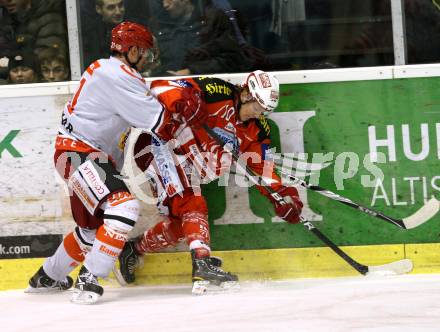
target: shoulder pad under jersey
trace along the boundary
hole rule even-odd
[[[193,79],[200,88],[203,91],[206,103],[213,103],[226,100],[235,100],[235,94],[239,92],[236,87],[232,84],[219,78],[211,77],[198,77]]]

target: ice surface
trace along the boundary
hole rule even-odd
[[[191,295],[191,285],[167,286],[139,286],[123,288],[106,287],[104,295],[98,304],[89,306],[76,305],[69,302],[70,292],[48,295],[25,294],[21,291],[0,291],[0,331],[76,331],[127,331],[201,331],[205,332],[214,331],[228,332],[237,331],[320,331],[396,331],[440,331],[440,275],[405,275],[388,277],[362,277],[327,279],[305,279],[290,281],[257,283],[253,282],[243,282],[240,292],[214,293],[199,297]]]

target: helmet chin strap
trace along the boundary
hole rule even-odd
[[[124,57],[127,62],[130,66],[132,68],[136,70],[136,71],[138,70],[136,66],[136,65],[140,62],[141,58],[140,56],[136,62],[132,62],[130,61],[128,56],[128,52],[125,52],[124,55]]]

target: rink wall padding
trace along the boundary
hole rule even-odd
[[[351,276],[363,277],[337,256],[329,248],[304,248],[255,250],[219,251],[212,253],[224,259],[224,269],[238,274],[241,281],[260,281],[302,278],[325,278]],[[406,258],[412,259],[414,266],[412,273],[440,273],[440,244],[411,244],[409,245],[386,245],[341,247],[345,251],[359,262],[369,265],[379,265]],[[137,273],[136,285],[181,284],[189,284],[191,277],[191,265],[190,254],[185,252],[169,253],[149,254],[144,257],[144,265]],[[0,260],[0,290],[23,289],[27,287],[28,280],[43,263],[44,258],[35,258],[33,259],[6,259]],[[119,287],[114,277],[110,275],[109,281],[102,280],[103,285]],[[78,270],[77,268],[71,275],[75,278]]]

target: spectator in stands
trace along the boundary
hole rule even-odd
[[[0,80],[2,83],[7,82],[8,74],[8,63],[9,59],[15,52],[17,47],[15,41],[13,29],[9,15],[9,14],[5,6],[6,2],[5,0],[0,0]]]
[[[105,58],[110,56],[109,48],[111,37],[111,32],[114,27],[125,19],[125,8],[123,0],[95,0],[95,13],[87,13],[87,8],[82,8],[84,14],[91,18],[96,14],[98,19],[84,20],[83,29],[83,44],[84,66],[87,66],[98,58]]]
[[[21,52],[10,58],[8,65],[9,77],[9,83],[15,84],[34,83],[38,82],[38,74],[37,70],[38,66],[38,62],[36,58],[33,53],[29,52]]]
[[[13,28],[15,39],[19,48],[34,52],[37,56],[44,48],[58,48],[63,54],[67,54],[67,34],[64,1],[54,0],[1,0],[7,12],[6,16]]]
[[[250,66],[240,47],[228,18],[221,9],[215,8],[209,2],[204,6],[199,6],[199,2],[195,0],[162,0],[164,13],[157,18],[157,22],[151,24],[154,32],[157,37],[161,56],[161,65],[153,74],[157,76],[170,74],[175,75],[182,75],[212,73],[220,73],[246,71]]]
[[[41,77],[43,82],[56,82],[65,81],[69,79],[69,67],[67,59],[56,49],[51,48],[44,51],[40,54],[39,60]]]
[[[404,0],[405,18],[405,32],[407,48],[407,58],[408,64],[434,63],[439,61],[440,57],[440,11],[435,1],[423,0]],[[373,65],[389,65],[394,63],[394,55],[392,50],[393,40],[391,22],[389,22],[386,29],[381,25],[377,23],[365,25],[351,42],[346,45],[346,48],[368,51],[388,48],[390,51],[384,54],[377,54],[378,60],[373,63]],[[372,16],[385,17],[391,17],[391,5],[389,1],[374,1],[371,6]],[[357,58],[353,57],[356,61],[347,62],[340,59],[341,66],[359,66],[363,64],[361,61],[364,56],[358,56]]]
[[[9,15],[7,9],[4,4],[6,0],[0,0],[0,57],[7,56],[14,52],[16,49],[14,34],[13,29]]]

